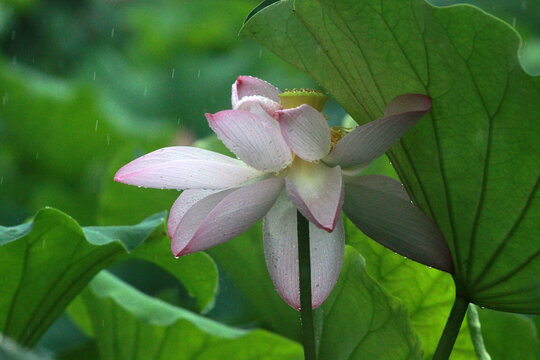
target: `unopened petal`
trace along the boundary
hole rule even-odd
[[[171,247],[174,254],[178,256],[200,251],[218,245],[235,237],[246,231],[265,215],[272,206],[283,187],[283,178],[272,178],[264,180],[235,189],[230,189],[210,195],[200,200],[187,210],[173,232],[172,243]]]
[[[439,228],[418,207],[398,196],[380,191],[368,186],[358,185],[347,183],[346,188],[346,196],[343,208],[347,216],[361,231],[374,240],[386,247],[406,257],[426,265],[451,273],[453,269],[452,258],[447,244]]]
[[[264,172],[272,172],[277,171],[287,166],[292,160],[292,154],[281,134],[278,122],[264,111],[261,107],[257,105],[257,113],[240,110],[227,110],[219,112],[215,114],[206,114],[210,126],[225,145],[243,161],[249,165]]]
[[[340,215],[343,199],[343,182],[341,174],[341,170],[339,166],[331,168],[322,163],[315,163],[307,162],[297,157],[294,161],[286,177],[286,185],[287,193],[291,201],[295,206],[310,222],[327,231],[332,231]]]
[[[321,113],[309,105],[305,104],[295,108],[278,111],[275,115],[279,122],[284,139],[296,155],[305,160],[310,161],[318,160],[325,156],[329,153],[331,145],[331,139],[330,129],[327,121]]]
[[[383,154],[388,150],[431,109],[431,100],[428,96],[412,94],[398,97],[388,104],[384,117],[357,127],[338,142],[327,157],[323,161],[330,165],[339,165],[344,168],[366,163]]]
[[[269,272],[275,288],[278,293],[287,304],[296,309],[300,310],[300,302],[297,225],[297,210],[290,202],[285,194],[283,193],[263,220],[263,233],[265,257]],[[310,241],[311,281],[312,299],[312,307],[316,308],[324,302],[337,282],[343,261],[345,241],[343,223],[340,218],[333,232],[329,233],[310,223],[309,231]]]
[[[134,160],[121,168],[115,175],[114,180],[118,182],[144,187],[166,189],[180,189],[194,188],[218,189],[241,185],[264,174],[247,166],[241,161],[210,151],[192,147],[178,146],[159,149]]]
[[[231,100],[233,108],[235,108],[238,101],[247,96],[251,96],[256,95],[268,98],[275,102],[280,103],[279,96],[278,96],[281,92],[281,91],[269,83],[263,80],[254,77],[248,76],[239,76],[235,82],[232,86],[232,93]]]

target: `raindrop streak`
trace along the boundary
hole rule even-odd
[[[146,96],[148,92],[148,90],[147,86],[145,86],[143,94],[143,96]]]
[[[115,28],[113,27],[111,31],[111,37],[114,37],[115,33]]]
[[[95,133],[96,131],[97,133],[98,127],[99,120],[96,120],[95,125]]]
[[[95,82],[96,78],[96,71],[94,71],[93,74],[93,79]]]
[[[39,155],[39,152],[36,152],[35,159],[38,159]]]
[[[174,78],[175,74],[175,68],[173,68],[172,71],[171,78]]]
[[[4,184],[3,183],[4,176],[0,176],[0,185]]]
[[[107,134],[107,146],[111,145],[110,144],[110,136],[108,132]]]
[[[517,22],[516,17],[513,17],[512,24],[512,25],[515,29],[516,25],[516,20]]]
[[[261,47],[259,50],[259,58],[263,57],[262,56],[263,50]]]
[[[525,11],[527,10],[527,0],[522,0],[521,5],[522,10]]]
[[[8,95],[6,94],[4,94],[3,97],[2,101],[2,105],[5,105],[7,103],[8,99]]]
[[[198,71],[198,73],[197,77],[200,78],[201,72],[200,68]]]

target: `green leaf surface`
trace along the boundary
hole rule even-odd
[[[511,314],[494,311],[486,309],[478,309],[480,319],[482,326],[482,333],[485,345],[487,350],[491,356],[492,360],[508,360],[512,359],[527,360],[538,360],[540,357],[540,340],[534,323],[529,317],[519,314]]]
[[[201,253],[174,262],[174,258],[170,253],[164,229],[164,221],[165,213],[157,214],[134,226],[89,227],[81,228],[75,220],[60,211],[50,208],[45,208],[36,214],[32,222],[13,227],[0,227],[0,267],[3,275],[0,280],[1,295],[0,300],[0,329],[6,335],[27,346],[34,345],[43,333],[70,302],[84,287],[97,272],[113,263],[132,257],[140,258],[160,265],[176,276],[197,299],[201,308],[205,308],[212,303],[217,286],[217,271],[214,263],[206,254]]]
[[[139,292],[107,272],[100,272],[81,295],[87,313],[78,312],[77,316],[82,317],[86,316],[89,320],[78,320],[91,324],[102,360],[171,359],[177,360],[188,359],[208,360],[231,359],[276,359],[291,360],[302,359],[302,348],[297,343],[263,330],[242,330],[229,327],[148,296]]]
[[[418,338],[412,329],[406,307],[380,287],[367,273],[364,259],[354,248],[347,246],[343,267],[341,271],[339,280],[330,296],[322,305],[319,316],[323,318],[320,330],[319,354],[320,360],[369,359],[422,359],[422,350]]]
[[[412,198],[441,228],[451,249],[456,271],[454,275],[458,294],[481,306],[512,312],[540,313],[540,243],[535,240],[540,204],[538,193],[540,153],[538,147],[540,132],[540,80],[525,73],[518,60],[519,38],[510,26],[470,5],[437,8],[419,0],[318,0],[286,0],[270,6],[253,16],[245,25],[242,33],[266,46],[287,61],[307,72],[331,94],[358,123],[365,123],[382,115],[384,106],[396,96],[407,93],[425,93],[433,98],[433,109],[388,154]]]

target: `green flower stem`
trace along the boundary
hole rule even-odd
[[[432,360],[448,360],[452,351],[460,329],[468,308],[468,301],[458,296],[457,295],[455,300],[448,319]]]
[[[312,306],[311,285],[310,247],[309,236],[309,221],[299,212],[297,212],[298,251],[299,265],[300,302],[301,308],[302,342],[303,341],[305,360],[317,360],[315,343],[314,322]]]

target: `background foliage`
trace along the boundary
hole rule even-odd
[[[62,218],[84,240],[80,225],[133,225],[156,213],[168,209],[178,194],[173,191],[161,191],[124,186],[112,182],[112,175],[121,164],[150,150],[172,144],[198,144],[214,149],[221,146],[212,139],[199,140],[210,134],[203,114],[229,108],[230,86],[237,75],[248,74],[267,79],[282,88],[313,87],[312,80],[255,43],[236,37],[242,22],[259,0],[152,1],[100,0],[8,0],[0,4],[0,222],[5,227],[23,223],[45,206],[53,206],[77,220]],[[84,353],[91,359],[99,347],[101,354],[110,351],[102,340],[123,334],[102,334],[98,321],[107,318],[106,309],[118,309],[120,316],[114,321],[130,323],[150,315],[131,311],[117,299],[138,289],[141,302],[161,301],[197,313],[206,308],[209,312],[198,317],[224,323],[217,336],[237,331],[230,327],[266,329],[254,334],[262,343],[276,341],[283,345],[283,357],[298,358],[298,315],[282,302],[272,288],[261,253],[260,228],[256,228],[210,253],[219,268],[219,290],[213,310],[209,310],[207,293],[195,298],[189,297],[189,284],[180,284],[175,277],[154,265],[133,258],[109,269],[126,282],[121,293],[107,293],[109,279],[103,274],[68,310],[78,326],[64,314],[58,319],[37,345],[38,352],[64,359],[81,359]],[[399,306],[390,301],[389,309],[405,305],[427,358],[432,353],[452,299],[453,284],[447,275],[415,264],[383,249],[348,227],[348,243],[364,256],[368,273],[384,290],[399,300]],[[480,309],[485,344],[493,359],[514,359],[516,348],[538,349],[538,318],[498,313]],[[472,3],[514,25],[524,38],[520,61],[530,73],[540,73],[540,5],[533,1],[477,0]],[[453,356],[457,359],[472,359],[474,351],[465,325]],[[387,160],[383,158],[368,171],[396,176]],[[325,110],[333,123],[339,123],[345,114],[334,102]],[[102,318],[85,318],[85,309],[103,309]],[[502,330],[510,326],[517,328],[520,335],[508,340]],[[159,335],[164,325],[157,320],[146,331]],[[195,326],[190,331],[194,337],[207,337]],[[532,350],[521,358],[538,358],[539,350]],[[455,4],[454,0],[432,0],[435,5]],[[411,349],[416,349],[414,337],[410,337]],[[36,329],[40,327],[40,319],[34,319]],[[350,255],[348,262],[361,261]],[[178,312],[178,322],[186,321]],[[23,333],[7,335],[23,338]],[[143,293],[158,299],[150,300]]]

